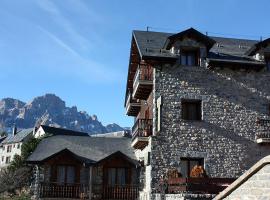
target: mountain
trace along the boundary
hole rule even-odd
[[[104,133],[124,130],[125,129],[114,123],[103,127],[102,123],[98,119],[96,115],[91,116],[87,113],[83,111],[78,111],[76,106],[67,107],[64,100],[53,94],[47,94],[34,98],[30,103],[26,103],[16,99],[10,98],[5,98],[0,101],[0,129],[9,129],[13,127],[14,123],[16,124],[18,128],[28,128],[40,125],[40,124],[53,126],[91,133]]]

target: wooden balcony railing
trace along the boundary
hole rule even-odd
[[[236,179],[233,178],[172,178],[168,180],[168,184],[167,193],[178,193],[189,192],[203,194],[217,194],[222,191],[228,186]]]
[[[136,137],[148,137],[152,135],[153,121],[152,119],[138,119],[132,128],[132,137],[133,141]]]
[[[134,125],[132,129],[132,144],[130,145],[136,149],[141,149],[141,150],[145,148],[148,144],[148,137],[152,135],[152,127],[153,127],[152,123],[152,119],[138,119]]]
[[[139,113],[141,105],[140,100],[137,100],[132,97],[132,93],[130,90],[127,97],[126,106],[125,104],[126,108],[126,114],[129,116],[137,116],[138,112]]]
[[[152,91],[153,79],[153,70],[152,66],[148,65],[139,65],[137,69],[136,73],[134,77],[133,84],[133,92],[132,96],[137,99],[142,99],[146,100],[151,92]]]
[[[257,122],[258,127],[257,130],[255,137],[257,143],[269,143],[270,141],[270,120],[268,119],[258,119]]]
[[[88,197],[89,193],[89,187],[88,185],[78,184],[70,184],[60,185],[56,183],[41,183],[40,187],[39,188],[39,192],[40,198],[66,198],[81,199],[85,199]]]
[[[115,199],[120,200],[137,200],[139,192],[139,187],[135,185],[122,185],[124,186],[118,185],[120,186],[103,186],[103,192],[102,199],[107,200],[111,200]]]

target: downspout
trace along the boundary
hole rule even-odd
[[[92,173],[93,169],[92,164],[89,168],[89,200],[92,200]]]

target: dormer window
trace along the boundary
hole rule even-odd
[[[194,50],[181,50],[181,65],[190,66],[198,66],[198,51]]]

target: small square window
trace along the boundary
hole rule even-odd
[[[182,111],[182,119],[187,120],[201,120],[202,118],[202,105],[201,100],[183,100],[181,101]]]

